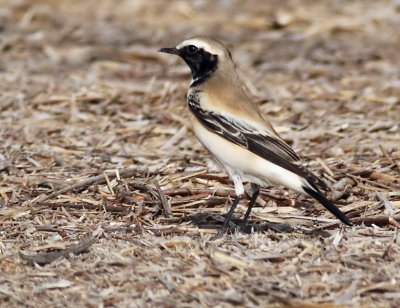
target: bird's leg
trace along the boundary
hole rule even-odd
[[[234,201],[231,207],[226,216],[223,224],[215,238],[219,238],[222,237],[227,227],[228,226],[233,214],[236,207],[240,201],[242,197],[242,195],[238,195]]]
[[[245,226],[250,214],[252,209],[259,194],[260,190],[258,185],[254,183],[251,183],[252,196],[248,204],[248,207],[244,217],[242,221],[240,230],[243,230]]]
[[[234,183],[236,196],[237,196],[232,205],[230,209],[226,215],[224,222],[218,233],[214,238],[216,239],[222,237],[225,231],[229,224],[235,209],[238,204],[242,198],[244,192],[244,188],[243,184],[241,180],[241,176],[233,169],[229,168],[227,168],[228,173],[230,177]]]

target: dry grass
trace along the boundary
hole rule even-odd
[[[400,213],[400,95],[399,10],[398,1],[270,1],[263,7],[256,1],[80,1],[4,1],[0,2],[0,138],[0,177],[0,305],[10,307],[199,307],[259,306],[273,307],[397,307],[400,297],[399,217]],[[210,240],[219,225],[233,195],[232,185],[225,174],[208,167],[210,158],[193,136],[187,114],[184,98],[189,79],[188,70],[181,61],[158,54],[157,49],[174,44],[196,34],[211,35],[234,47],[233,52],[254,99],[271,119],[280,133],[334,189],[333,198],[355,223],[353,228],[344,228],[326,211],[313,201],[278,187],[265,188],[251,217],[254,232],[230,234],[217,241]],[[235,217],[246,210],[243,204]]]

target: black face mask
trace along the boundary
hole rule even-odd
[[[179,49],[175,48],[163,48],[159,51],[178,55],[184,60],[191,70],[194,83],[191,85],[193,86],[195,82],[197,85],[203,82],[217,69],[218,63],[218,56],[210,53],[201,48],[199,48],[193,45],[189,45],[183,47]]]
[[[217,67],[218,63],[218,56],[210,53],[201,48],[198,48],[193,45],[189,45],[182,48],[179,55],[182,57],[192,71],[193,80],[203,79],[211,75],[211,73],[215,71]]]

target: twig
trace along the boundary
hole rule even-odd
[[[334,177],[334,173],[333,172],[322,159],[318,158],[316,159],[317,161],[323,168],[328,174],[328,175],[332,177],[333,175]]]
[[[277,218],[281,218],[286,219],[284,218],[293,219],[298,219],[315,221],[322,222],[332,222],[333,220],[334,219],[320,217],[316,217],[300,215],[280,214],[282,215],[276,215]]]
[[[391,217],[395,210],[393,206],[390,202],[387,197],[382,194],[378,192],[376,192],[376,195],[378,198],[383,204],[385,208],[384,213],[385,214]]]
[[[369,226],[373,224],[380,226],[389,224],[396,225],[397,221],[399,221],[400,219],[400,215],[396,215],[389,217],[390,216],[380,215],[376,215],[378,216],[352,218],[351,221],[354,225],[358,225],[363,224],[367,226]],[[316,230],[320,230],[336,226],[340,224],[340,222],[336,222],[334,223],[326,224],[326,225],[315,228]]]
[[[167,189],[163,191],[165,195],[173,196],[174,195],[191,195],[204,194],[208,194],[213,196],[226,197],[235,197],[236,195],[234,190],[218,190],[211,188],[213,189],[196,189],[182,188],[178,188],[176,189]]]
[[[396,221],[393,217],[389,217],[388,222],[390,224],[391,224],[397,228],[400,229],[400,223]]]
[[[379,180],[390,185],[394,187],[400,187],[398,184],[395,184],[396,182],[398,183],[399,179],[390,175],[370,170],[364,169],[362,169],[358,167],[350,166],[349,168],[353,176],[357,175],[364,178],[369,178],[375,180]],[[385,188],[389,188],[391,187],[385,186]]]
[[[112,195],[114,196],[115,194],[114,190],[113,190],[111,182],[107,174],[106,173],[105,171],[103,174],[108,187]],[[118,172],[115,173],[115,178],[119,179],[118,178],[120,177]]]
[[[65,187],[48,195],[33,201],[33,203],[43,202],[58,196],[65,193],[88,186],[95,184],[99,184],[107,182],[105,172],[103,174],[96,176],[91,177],[82,181],[67,187]],[[121,170],[117,173],[113,173],[108,175],[109,178],[112,179],[116,177],[117,175],[121,177],[123,176],[128,177],[134,175],[138,173],[148,172],[147,168],[134,167],[136,168],[129,168]]]
[[[184,203],[191,202],[197,200],[205,199],[210,197],[211,196],[207,193],[199,193],[201,194],[191,195],[179,198],[174,198],[174,200],[171,200],[171,205],[175,205]]]
[[[356,181],[362,181],[371,185],[372,189],[383,189],[381,188],[387,189],[391,189],[391,187],[387,185],[381,183],[377,181],[373,181],[364,177],[361,175],[356,176],[351,174],[348,174],[348,178],[349,177]],[[369,177],[372,179],[376,179],[372,177],[372,172]],[[396,187],[396,185],[392,185],[395,187]]]
[[[204,188],[197,189],[185,188],[177,188],[175,189],[167,189],[163,191],[165,195],[171,196],[178,195],[192,195],[207,194],[211,196],[226,197],[236,198],[236,192],[232,189],[226,189]],[[277,197],[275,197],[261,190],[260,194],[272,200],[284,200]],[[246,193],[243,197],[243,199],[248,199],[248,197]]]
[[[231,180],[227,177],[215,176],[217,175],[209,174],[201,174],[196,177],[208,180],[215,181],[219,182],[223,184],[232,184]]]
[[[63,229],[49,225],[39,225],[35,226],[35,228],[37,231],[56,232],[62,232],[63,230]]]
[[[60,203],[40,202],[36,202],[35,205],[44,206],[52,208],[58,208],[65,207],[63,208],[84,209],[97,210],[101,211],[112,212],[121,213],[129,211],[130,207],[118,206],[111,206],[102,204],[98,205],[86,203],[65,203],[67,202]]]
[[[171,217],[173,216],[171,208],[166,197],[159,184],[157,180],[154,180],[154,184],[159,195],[160,200],[164,210],[164,215],[166,218]]]
[[[168,141],[163,144],[159,150],[160,151],[164,151],[168,149],[176,143],[186,134],[187,130],[186,126],[182,126]]]
[[[235,198],[236,194],[234,190],[218,189],[211,188],[209,189],[198,189],[180,188],[175,189],[167,189],[163,191],[165,195],[171,196],[178,195],[197,195],[204,194],[205,198],[207,195],[218,197],[228,197]],[[265,201],[274,201],[280,204],[288,206],[300,206],[307,205],[309,204],[300,201],[296,201],[292,199],[286,199],[277,197],[270,194],[262,190],[260,193],[260,198]],[[219,204],[217,200],[209,198],[209,202],[205,203],[208,205]],[[176,201],[172,201],[172,204],[181,203],[180,198]],[[249,197],[246,193],[243,197],[243,200],[248,200]]]
[[[397,168],[400,172],[400,163],[395,162],[390,156],[384,147],[380,144],[379,143],[379,147],[382,153],[385,157],[390,163],[393,166],[397,167]]]
[[[71,254],[77,255],[85,251],[96,242],[97,238],[93,236],[89,236],[81,240],[78,244],[74,245],[62,250],[49,252],[45,253],[40,253],[32,255],[33,254],[26,254],[21,251],[19,253],[21,258],[25,260],[43,265],[48,264],[61,257],[69,258]]]
[[[106,228],[105,227],[104,232],[110,233],[115,232],[120,232],[131,233],[136,232],[134,233],[141,232],[148,232],[153,234],[156,236],[161,236],[169,234],[178,234],[183,233],[185,232],[179,228],[181,227],[177,227],[173,226],[175,227],[161,228],[153,228],[133,227],[112,227]]]

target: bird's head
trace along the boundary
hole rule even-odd
[[[193,80],[197,80],[201,78],[208,77],[215,71],[217,70],[219,64],[228,61],[232,61],[231,55],[228,49],[223,44],[218,41],[202,37],[196,37],[184,41],[175,47],[169,48],[163,48],[158,51],[162,52],[177,55],[181,57],[191,69]]]

